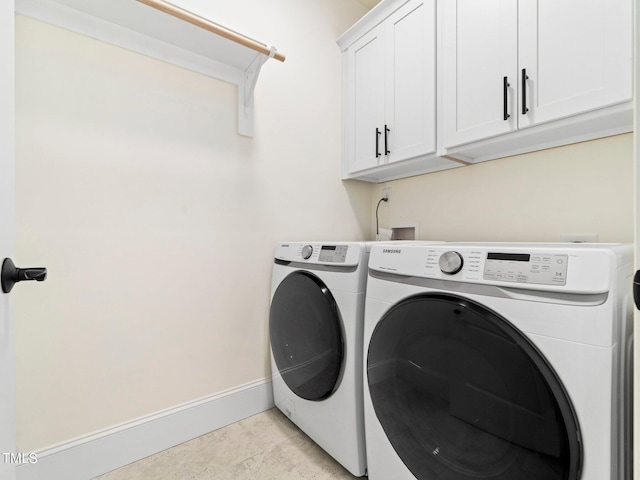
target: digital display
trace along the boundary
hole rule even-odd
[[[493,252],[488,254],[484,267],[483,278],[487,280],[544,285],[566,285],[568,262],[568,255],[549,252],[528,254],[520,253],[499,253]]]
[[[530,262],[531,255],[527,254],[507,253],[487,253],[487,259],[490,260],[515,261],[524,262]]]
[[[339,263],[343,263],[346,261],[346,257],[348,249],[348,246],[344,245],[322,245],[319,255],[318,260],[322,262]]]

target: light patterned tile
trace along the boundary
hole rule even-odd
[[[341,479],[350,480],[355,478],[305,435],[302,432],[267,451],[262,452],[228,469],[213,471],[201,480],[308,480],[332,480]]]
[[[303,480],[351,480],[355,478],[295,426],[289,419],[275,408],[243,420],[99,477],[93,480]]]

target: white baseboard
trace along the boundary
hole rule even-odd
[[[17,467],[17,480],[89,480],[95,477],[245,418],[267,410],[274,406],[271,380],[263,380],[254,382],[147,416],[113,427],[37,452],[37,463],[24,464]]]

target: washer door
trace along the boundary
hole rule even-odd
[[[336,303],[328,288],[319,278],[309,272],[299,271],[288,275],[277,288],[271,303],[269,326],[271,348],[276,365],[286,385],[299,397],[309,400],[321,400],[331,395],[337,387],[340,376],[344,352],[342,323]]]
[[[396,453],[417,479],[475,480],[480,479],[505,480],[577,480],[580,475],[582,456],[579,428],[574,409],[557,375],[535,346],[505,319],[483,306],[465,298],[443,294],[426,294],[409,298],[396,305],[381,319],[373,333],[367,356],[368,385],[375,413]]]

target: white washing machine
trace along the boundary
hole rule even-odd
[[[448,244],[428,246],[372,247],[365,308],[364,407],[369,480],[631,480],[631,419],[632,247],[624,245],[569,244]]]
[[[366,461],[364,437],[362,366],[362,349],[365,291],[369,252],[373,242],[290,242],[277,245],[273,267],[269,327],[274,397],[275,405],[312,439],[354,475],[361,476],[366,473]]]

